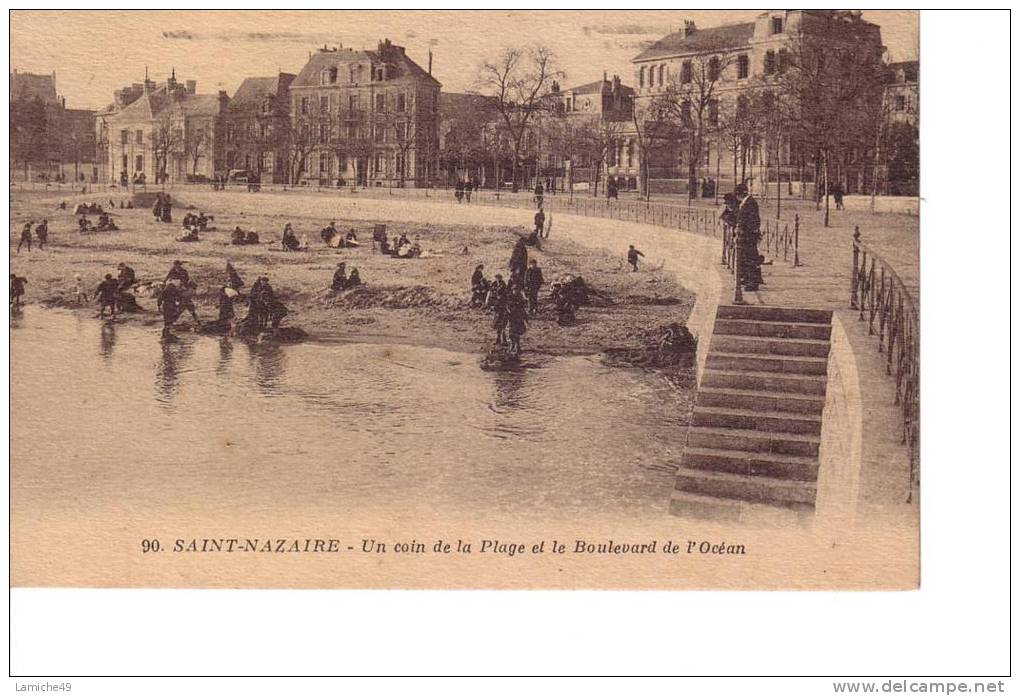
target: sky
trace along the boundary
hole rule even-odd
[[[701,27],[753,20],[760,10],[718,11],[653,10],[649,11],[433,11],[411,10],[371,11],[38,11],[16,10],[10,12],[10,68],[25,72],[57,74],[57,92],[66,98],[69,108],[101,108],[112,101],[113,90],[142,80],[147,65],[151,79],[163,81],[174,67],[178,80],[195,79],[201,94],[225,90],[232,95],[245,77],[274,75],[279,71],[298,73],[312,51],[325,45],[373,49],[384,38],[406,47],[409,57],[427,68],[429,48],[433,49],[433,74],[448,92],[468,91],[477,87],[478,65],[505,46],[541,43],[552,49],[567,77],[560,82],[566,88],[617,74],[629,85],[634,81],[630,60],[651,42],[683,26],[688,18]],[[863,18],[880,25],[890,61],[918,58],[918,15],[916,11],[866,11]]]

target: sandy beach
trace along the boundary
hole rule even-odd
[[[305,217],[283,216],[265,205],[259,210],[243,192],[217,195],[215,205],[202,208],[214,228],[194,244],[175,241],[182,233],[180,222],[188,208],[186,191],[174,196],[173,224],[155,222],[150,208],[120,209],[132,194],[120,193],[73,197],[48,192],[16,192],[11,195],[11,271],[28,279],[26,302],[68,308],[92,317],[98,311],[95,305],[80,306],[73,302],[74,277],[79,274],[91,296],[106,272],[116,275],[118,261],[133,267],[141,283],[162,280],[175,259],[181,259],[197,285],[197,307],[201,319],[215,319],[217,292],[225,280],[225,263],[230,260],[249,287],[258,275],[266,275],[290,312],[284,324],[302,328],[314,340],[403,342],[469,352],[483,352],[493,340],[492,313],[470,307],[470,276],[476,264],[484,263],[486,276],[505,275],[513,243],[528,230],[520,226],[393,222],[339,219],[329,216],[329,199],[313,200]],[[554,237],[539,251],[529,248],[530,258],[537,258],[547,282],[539,297],[544,309],[531,323],[523,344],[527,351],[554,355],[596,353],[610,347],[635,347],[653,341],[656,326],[687,318],[694,299],[671,275],[646,265],[634,274],[623,258]],[[575,326],[559,327],[548,297],[551,282],[568,274],[581,276],[606,299],[602,306],[582,307]],[[371,231],[376,223],[386,224],[388,234],[418,238],[430,258],[396,259],[372,250]],[[119,231],[79,234],[73,208],[80,202],[97,202],[109,211],[111,201]],[[49,243],[44,250],[14,252],[24,222],[49,220]],[[362,246],[355,249],[332,249],[321,241],[318,231],[333,219],[340,230],[355,229]],[[365,286],[336,294],[327,290],[337,263],[358,269]],[[138,296],[144,312],[124,316],[123,321],[159,324],[155,298]],[[309,249],[284,253],[279,242],[284,225],[289,222]],[[259,232],[260,245],[230,246],[229,233],[237,225]],[[496,222],[500,211],[492,210]]]

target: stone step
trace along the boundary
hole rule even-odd
[[[754,305],[719,305],[717,312],[716,319],[745,319],[765,321],[830,324],[832,314],[831,310],[788,308]]]
[[[702,386],[697,395],[697,404],[712,407],[721,407],[743,409],[755,411],[771,411],[801,414],[821,414],[825,403],[824,398],[814,395],[717,388]]]
[[[826,358],[829,353],[830,345],[829,340],[804,339],[770,338],[750,336],[738,336],[715,334],[711,338],[710,351],[718,351],[726,353],[763,354],[782,356],[805,356]]]
[[[816,481],[818,476],[818,462],[816,458],[804,456],[762,453],[737,450],[693,447],[687,446],[681,464],[681,468],[715,471],[748,476],[762,476],[785,480]]]
[[[783,373],[706,369],[702,377],[702,385],[706,387],[732,388],[765,391],[798,393],[802,394],[825,395],[827,378],[820,375],[788,375]]]
[[[727,499],[731,499],[803,509],[814,507],[816,496],[816,483],[807,481],[791,481],[762,476],[748,476],[719,472],[681,468],[677,473],[675,488],[679,491],[696,495]]]
[[[692,415],[692,425],[699,427],[741,429],[777,433],[792,433],[819,436],[821,431],[821,416],[787,412],[775,412],[736,408],[710,407],[699,403],[695,408]]]
[[[770,372],[793,374],[825,375],[827,371],[827,358],[797,356],[779,356],[749,353],[719,351],[713,345],[706,358],[706,368],[711,369],[739,371]]]
[[[737,522],[741,520],[743,504],[738,501],[694,494],[674,489],[671,493],[669,512],[675,516],[709,520]]]
[[[788,322],[717,318],[714,327],[714,335],[734,335],[785,338],[798,338],[824,340],[829,340],[831,333],[831,325],[827,324],[796,322]]]
[[[744,451],[750,453],[768,453],[782,455],[791,455],[817,458],[820,444],[820,440],[818,436],[784,432],[780,433],[756,430],[732,428],[716,428],[697,426],[691,426],[688,432],[687,446],[702,449],[724,449]]]

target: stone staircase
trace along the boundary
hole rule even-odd
[[[814,510],[819,463],[818,459],[831,329],[831,311],[742,305],[719,306],[684,453],[671,499],[670,512],[680,516],[738,521],[754,515],[756,511],[783,508],[806,513]]]

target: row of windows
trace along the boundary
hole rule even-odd
[[[643,66],[639,69],[638,78],[640,88],[645,87],[664,86],[669,78],[669,72],[667,64],[649,67]],[[763,71],[765,75],[783,74],[789,66],[789,53],[786,48],[778,51],[772,50],[766,51],[763,60]],[[718,80],[722,77],[723,67],[719,57],[711,57],[704,67],[706,80],[710,83]],[[747,53],[738,54],[735,60],[737,79],[745,79],[749,77],[750,71],[750,59]],[[696,79],[694,72],[697,68],[691,60],[686,60],[681,63],[679,80],[681,84],[689,84]],[[781,22],[781,18],[776,18]]]
[[[412,125],[408,122],[393,124],[377,124],[370,128],[353,124],[338,127],[335,132],[349,140],[358,140],[366,138],[370,134],[373,141],[379,143],[404,143],[412,137],[413,132]],[[332,124],[324,123],[318,125],[318,142],[329,142],[334,140],[334,129]],[[311,134],[310,127],[306,124],[301,127],[301,135],[303,139],[307,140]]]
[[[347,66],[347,70],[341,71],[340,66],[333,66],[321,71],[319,75],[319,84],[324,86],[338,83],[342,72],[347,84],[357,84],[361,83],[366,72],[366,68],[371,71],[371,77],[372,81],[384,81],[393,68],[385,65],[367,66],[360,64],[352,64]]]
[[[316,163],[318,165],[315,173],[321,176],[329,176],[346,172],[353,170],[355,158],[341,154],[334,157],[333,153],[321,152]],[[404,173],[406,159],[402,152],[396,152],[391,158],[384,153],[377,153],[374,157],[374,171],[378,174],[391,171],[399,175]],[[302,171],[308,173],[307,161]],[[335,161],[338,168],[332,167]]]
[[[376,94],[374,100],[369,101],[375,111],[386,111],[388,107],[392,105],[394,112],[403,113],[407,111],[409,102],[408,95],[403,92],[388,96],[385,92]],[[339,102],[339,94],[336,99],[331,99],[330,95],[319,95],[318,100],[318,113],[327,113],[338,110]],[[347,107],[349,113],[358,113],[361,109],[361,93],[348,94]],[[312,113],[314,102],[314,97],[301,97],[298,109],[303,116]]]

